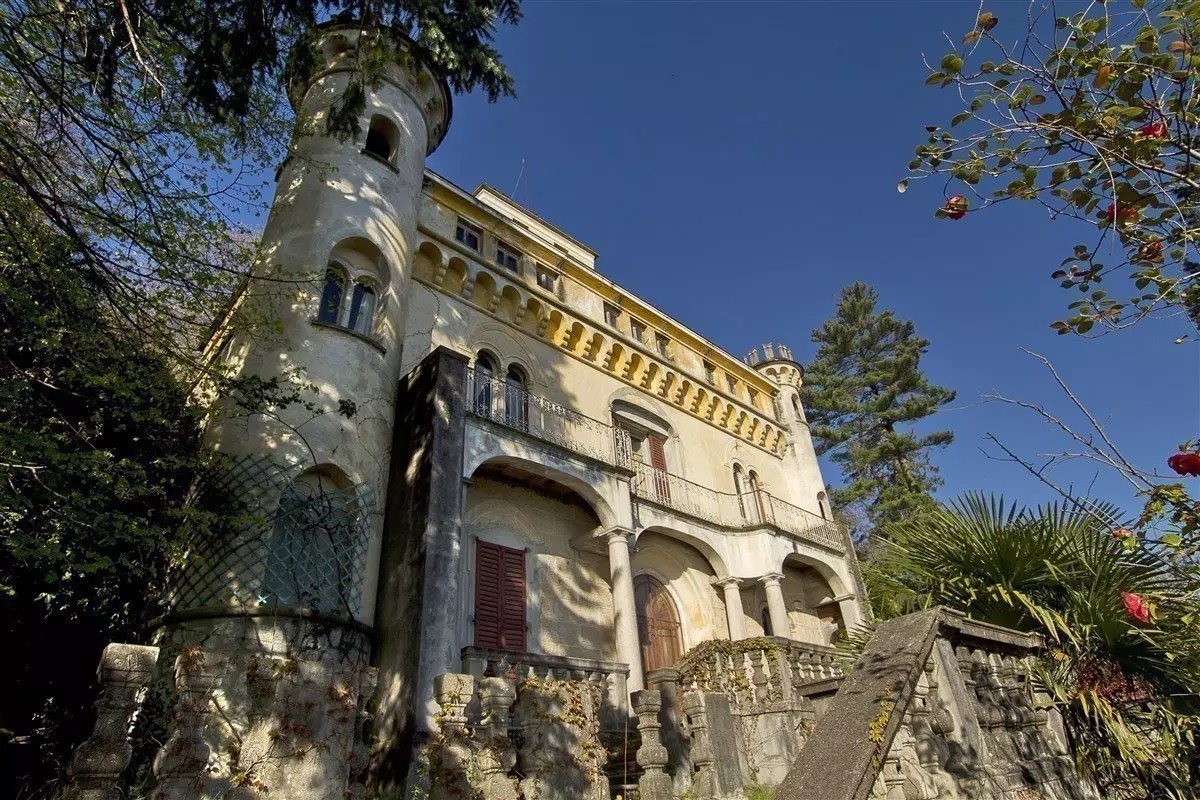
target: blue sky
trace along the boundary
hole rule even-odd
[[[1073,298],[1047,277],[1086,231],[1071,222],[1051,223],[1032,205],[1007,204],[956,223],[933,219],[942,187],[926,182],[895,191],[927,123],[944,123],[957,111],[952,94],[924,87],[923,52],[935,63],[948,48],[943,30],[957,40],[973,23],[975,4],[955,2],[527,2],[522,24],[497,38],[516,80],[519,97],[490,105],[479,96],[458,97],[449,136],[428,164],[464,188],[491,182],[600,252],[599,270],[737,355],[768,339],[791,344],[805,361],[813,354],[810,332],[831,314],[839,288],[858,279],[878,287],[882,305],[911,320],[932,344],[923,364],[932,380],[958,390],[958,399],[932,421],[955,432],[956,442],[935,457],[945,482],[943,498],[976,488],[1035,503],[1051,494],[1018,467],[986,457],[986,434],[995,433],[1015,450],[1030,456],[1070,446],[1027,412],[981,401],[981,394],[994,391],[1070,413],[1044,368],[1018,350],[1023,346],[1049,356],[1135,464],[1160,468],[1179,442],[1200,433],[1200,347],[1171,343],[1183,327],[1166,321],[1094,341],[1058,336],[1047,327]],[[1114,474],[1080,463],[1057,477],[1134,508],[1129,490]],[[992,8],[1014,31],[1025,4],[1000,2]]]

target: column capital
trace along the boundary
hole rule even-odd
[[[733,576],[722,578],[716,578],[712,579],[712,584],[728,591],[731,586],[736,587],[740,589],[741,583],[741,579]]]
[[[783,577],[783,573],[773,572],[771,573],[767,573],[758,577],[756,580],[764,586],[778,585],[781,581]]]
[[[595,538],[603,538],[610,543],[618,537],[627,542],[636,535],[632,529],[616,526],[595,534]]]

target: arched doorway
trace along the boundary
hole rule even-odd
[[[678,613],[674,602],[664,586],[657,580],[647,575],[640,575],[635,580],[635,599],[643,668],[645,672],[675,666],[683,652],[681,629]]]

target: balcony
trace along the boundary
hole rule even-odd
[[[526,390],[522,386],[474,369],[468,369],[467,380],[468,413],[610,466],[634,471],[632,490],[637,499],[726,529],[745,530],[768,526],[841,553],[846,552],[846,535],[843,527],[761,490],[742,494],[724,493],[693,483],[677,475],[651,467],[634,457],[629,433],[616,426],[594,419]]]
[[[740,494],[719,492],[639,462],[634,465],[633,493],[639,499],[724,528],[740,530],[769,526],[839,552],[845,553],[846,537],[842,526],[780,499],[762,490]]]
[[[577,454],[614,466],[629,467],[631,448],[628,433],[612,425],[593,419],[543,397],[529,392],[519,385],[474,369],[467,369],[467,400],[469,413],[519,431]]]

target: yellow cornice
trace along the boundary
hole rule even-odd
[[[540,287],[515,278],[513,274],[479,256],[477,252],[423,225],[418,225],[418,232],[432,242],[492,275],[497,285],[515,285],[541,302],[562,312],[565,319],[574,318],[587,321],[596,328],[596,322],[585,317],[574,308]],[[714,386],[698,381],[695,385],[718,397],[776,430],[782,441],[788,441],[786,426],[765,412]],[[634,382],[626,380],[622,381],[648,395],[675,407],[741,441],[781,459],[784,447],[781,443],[776,450],[770,449],[749,438],[741,436],[711,418],[692,411]],[[694,378],[660,355],[619,331],[605,329],[604,336],[640,353],[648,361],[684,377]],[[443,286],[424,280],[414,274],[414,278],[433,291],[454,299],[525,334],[529,334],[489,309],[477,305],[461,295],[446,291]],[[593,368],[605,372],[598,364],[550,341],[551,347]]]
[[[780,390],[773,382],[738,358],[611,280],[547,243],[534,237],[533,232],[515,226],[476,198],[437,174],[427,170],[427,174],[435,178],[428,183],[435,189],[431,193],[438,201],[498,234],[496,225],[504,225],[504,238],[544,265],[554,268],[592,291],[603,299],[615,302],[625,311],[667,334],[675,343],[679,344],[769,396],[774,397]],[[718,387],[710,387],[733,402],[743,405],[739,398],[729,396]],[[579,316],[578,312],[559,302],[559,306]],[[477,219],[479,215],[487,216],[490,226]],[[490,268],[485,259],[476,259]],[[690,376],[703,381],[703,375]],[[630,338],[629,344],[638,345]]]

